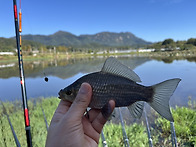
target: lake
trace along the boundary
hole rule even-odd
[[[50,60],[24,61],[24,65],[27,95],[28,99],[33,98],[45,97],[49,97],[53,96],[58,97],[59,90],[67,86],[73,82],[80,77],[86,74],[91,72],[98,71],[101,69],[106,58],[101,56],[99,57],[93,57],[77,59],[68,59],[68,58],[61,60]],[[126,56],[124,57],[115,57],[120,61],[134,70],[140,77],[142,81],[141,85],[142,84],[147,86],[156,84],[165,80],[175,78],[181,78],[182,80],[177,88],[170,101],[170,105],[173,106],[177,105],[180,106],[186,106],[188,101],[188,97],[190,97],[196,101],[196,61],[190,61],[185,59],[181,60],[177,60],[167,61],[157,60],[145,57],[132,57]],[[0,96],[1,100],[6,101],[21,100],[21,94],[19,74],[18,67],[18,62],[0,62]],[[47,76],[49,80],[48,82],[45,82],[44,77]]]

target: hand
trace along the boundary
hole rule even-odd
[[[55,147],[53,146],[59,147],[66,146],[66,147],[70,146],[77,147],[91,147],[98,146],[101,131],[108,118],[111,114],[115,106],[115,101],[111,100],[101,109],[103,110],[91,109],[88,113],[88,115],[83,115],[86,110],[91,100],[92,94],[92,90],[91,86],[87,83],[83,83],[81,86],[77,96],[73,103],[66,101],[61,100],[57,109],[53,117],[50,125],[48,134],[46,144],[47,147]]]

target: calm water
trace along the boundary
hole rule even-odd
[[[93,58],[77,59],[65,59],[60,61],[56,60],[48,61],[43,61],[25,62],[24,65],[26,80],[27,97],[30,98],[57,96],[60,89],[65,87],[73,82],[77,79],[85,74],[96,71],[100,70],[106,58]],[[196,100],[196,62],[190,62],[187,60],[175,60],[170,63],[166,63],[162,61],[141,57],[118,57],[118,59],[124,64],[132,68],[140,77],[143,85],[152,85],[163,81],[168,79],[175,78],[181,78],[182,80],[176,90],[169,103],[173,106],[177,105],[181,106],[183,105],[187,105],[188,97],[191,96],[192,100]],[[13,63],[12,62],[8,63],[0,63],[0,98],[4,101],[21,100],[21,93],[19,75],[18,66],[17,62]],[[45,76],[49,78],[48,82],[43,81]]]

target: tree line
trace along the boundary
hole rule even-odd
[[[161,49],[172,50],[191,50],[196,49],[196,38],[191,38],[186,41],[174,41],[174,40],[170,38],[168,39],[163,40],[165,41],[155,43],[148,46],[147,48],[153,48],[157,51],[160,51]]]

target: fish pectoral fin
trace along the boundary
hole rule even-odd
[[[142,115],[144,107],[144,102],[143,101],[139,101],[137,102],[136,102],[129,106],[128,107],[130,114],[135,118],[140,118]]]
[[[141,82],[140,77],[132,70],[118,61],[118,60],[113,57],[108,57],[110,58],[107,58],[105,62],[101,71],[104,72],[113,74],[127,78],[132,80],[136,82]]]
[[[155,85],[151,87],[153,87],[154,94],[153,95],[152,102],[149,102],[149,105],[162,116],[168,120],[172,122],[174,121],[170,110],[169,103],[170,98],[175,90],[177,86],[181,79],[175,78],[177,79],[171,79]]]

